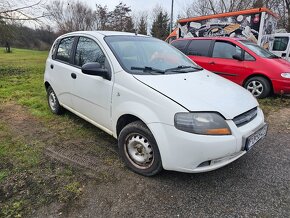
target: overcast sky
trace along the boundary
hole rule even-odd
[[[172,0],[121,0],[123,1],[117,0],[80,0],[84,2],[85,2],[89,5],[94,9],[96,4],[100,4],[103,6],[107,5],[109,10],[113,10],[117,4],[118,5],[121,1],[122,2],[131,7],[133,13],[137,13],[140,11],[144,11],[144,10],[148,11],[148,15],[150,16],[150,12],[157,4],[162,6],[163,8],[167,10],[170,15],[170,13]],[[174,18],[176,19],[178,13],[182,12],[186,5],[193,1],[191,0],[174,0]]]

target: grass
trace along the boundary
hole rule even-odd
[[[6,123],[0,120],[0,217],[22,217],[28,215],[33,210],[54,201],[67,202],[71,199],[77,198],[81,193],[81,184],[83,181],[76,171],[60,163],[56,163],[47,160],[43,154],[44,142],[30,140],[29,142],[20,135],[16,135],[8,128]],[[52,121],[54,117],[47,107],[46,95],[43,83],[43,74],[48,51],[35,51],[20,49],[13,49],[11,53],[4,53],[4,48],[0,48],[0,105],[13,102],[24,106],[28,108],[32,115],[45,122]],[[69,118],[66,116],[60,118],[62,125],[67,125]]]
[[[266,116],[267,116],[271,113],[277,111],[282,108],[288,107],[289,109],[290,105],[290,97],[283,96],[285,97],[278,96],[274,96],[263,99],[259,99],[259,102],[262,109],[265,115]]]
[[[16,102],[26,106],[30,109],[32,113],[36,115],[45,117],[49,117],[50,114],[47,108],[46,104],[45,91],[43,84],[43,75],[44,71],[45,63],[48,53],[47,51],[34,51],[22,49],[13,49],[13,53],[4,53],[4,48],[0,48],[0,103],[3,103],[11,101],[16,101]]]

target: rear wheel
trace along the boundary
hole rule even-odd
[[[129,124],[122,129],[118,138],[118,143],[120,155],[125,163],[127,167],[128,167],[133,171],[139,174],[146,176],[152,176],[158,173],[162,170],[162,166],[161,159],[158,147],[153,135],[144,123],[140,121],[136,121]]]
[[[51,110],[54,114],[58,114],[59,115],[63,113],[64,112],[64,108],[60,105],[56,95],[54,91],[51,87],[50,85],[47,89],[47,94],[48,104]]]
[[[249,91],[257,98],[264,98],[268,96],[270,94],[271,90],[271,86],[268,80],[262,77],[258,76],[250,78],[247,82],[246,82],[244,87]]]

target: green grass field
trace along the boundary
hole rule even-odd
[[[27,142],[27,139],[15,134],[9,125],[0,119],[0,217],[22,217],[30,214],[33,209],[38,208],[55,201],[68,202],[81,194],[80,188],[82,184],[81,176],[72,168],[46,159],[43,154],[45,143],[41,141],[32,141]],[[20,49],[12,49],[12,53],[5,53],[4,48],[0,48],[0,114],[1,108],[8,104],[12,104],[21,105],[31,116],[51,129],[56,131],[61,130],[58,133],[63,140],[70,136],[70,139],[87,138],[94,137],[97,133],[98,137],[107,137],[107,135],[81,120],[69,114],[62,116],[56,116],[51,113],[47,105],[45,89],[43,83],[43,77],[45,61],[49,52],[43,51],[36,51]],[[266,115],[281,108],[290,106],[290,99],[277,96],[264,99],[259,101]],[[51,186],[50,178],[54,178],[55,182]]]
[[[20,135],[16,135],[9,125],[0,119],[0,217],[24,217],[29,214],[35,209],[43,206],[54,201],[64,202],[68,202],[79,195],[80,180],[74,169],[48,160],[43,155],[44,143],[39,141],[32,141],[33,145]],[[0,109],[7,104],[18,104],[27,108],[31,115],[50,126],[50,122],[54,117],[47,107],[46,94],[43,84],[43,76],[45,63],[48,53],[47,51],[35,51],[20,49],[13,49],[11,53],[4,53],[4,48],[0,48]],[[59,117],[60,121],[59,126],[68,126],[69,120],[68,116]],[[80,134],[84,134],[84,130],[80,131],[81,126],[75,128],[73,123],[72,128],[68,128],[68,132],[72,131]],[[50,183],[46,182],[50,178],[54,178],[54,182]]]

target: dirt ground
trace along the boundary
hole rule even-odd
[[[45,206],[34,209],[30,215],[32,217],[148,217],[156,216],[161,217],[207,217],[218,216],[231,217],[235,216],[282,217],[290,217],[290,108],[284,108],[270,115],[267,119],[269,130],[267,138],[260,142],[245,156],[228,166],[216,171],[202,174],[188,174],[164,171],[160,175],[150,178],[143,177],[133,173],[125,168],[118,155],[116,140],[96,129],[95,137],[81,138],[66,135],[65,126],[58,127],[58,118],[47,123],[34,117],[23,107],[16,104],[7,104],[0,107],[0,120],[4,121],[14,135],[21,137],[29,144],[37,142],[43,144],[43,157],[49,162],[55,162],[74,168],[78,171],[77,177],[82,177],[81,194],[67,204],[57,201],[53,201]]]

